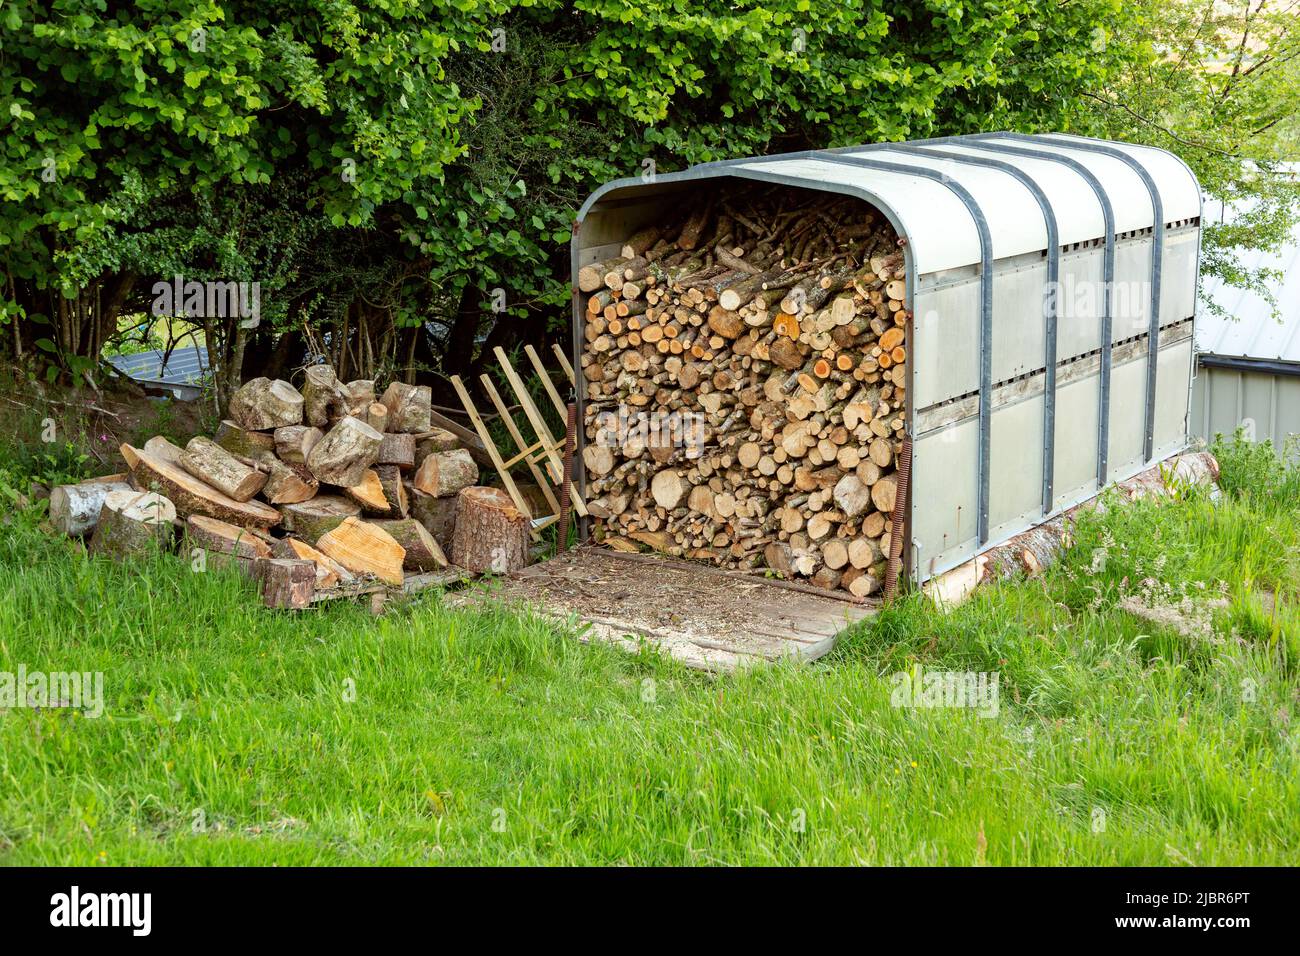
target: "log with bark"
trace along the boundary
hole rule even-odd
[[[234,422],[244,429],[253,431],[268,430],[301,423],[304,411],[304,399],[301,393],[287,381],[256,378],[244,384],[233,393],[229,401],[229,412]]]
[[[89,479],[80,483],[56,486],[50,493],[48,512],[51,525],[63,535],[80,536],[92,532],[99,519],[100,512],[106,495],[114,491],[131,491],[131,486],[127,483],[125,474]]]
[[[448,561],[440,545],[423,525],[415,520],[410,518],[399,520],[379,520],[372,523],[385,531],[405,549],[404,565],[405,569],[418,572],[433,571],[447,567]]]
[[[217,489],[236,501],[247,502],[264,488],[269,476],[267,470],[248,465],[212,440],[202,436],[196,436],[189,441],[179,460],[182,467],[193,476]]]
[[[316,579],[316,565],[313,561],[283,558],[271,558],[257,561],[254,568],[260,580],[264,604],[268,607],[286,609],[304,609],[311,605]]]
[[[431,416],[431,388],[427,386],[414,386],[399,382],[392,382],[379,400],[387,409],[387,427],[391,432],[420,433],[429,431],[432,425]]]
[[[433,453],[426,457],[414,475],[413,484],[416,490],[435,497],[446,497],[455,495],[465,488],[475,484],[480,476],[477,465],[466,449],[458,449],[450,451]]]
[[[426,494],[417,490],[413,486],[408,489],[409,511],[412,518],[420,522],[447,552],[451,549],[458,502],[458,496],[440,498]]]
[[[104,497],[98,521],[89,541],[88,550],[93,554],[124,558],[147,553],[151,550],[166,547],[177,515],[176,509],[169,499],[154,492],[129,489],[109,491]]]
[[[282,505],[280,509],[285,530],[310,543],[315,543],[323,535],[336,527],[349,517],[360,516],[361,506],[345,497],[334,495],[319,495],[307,501]]]
[[[358,418],[348,416],[340,420],[310,451],[306,463],[312,474],[319,482],[347,488],[359,484],[365,473],[377,459],[383,435]]]
[[[157,490],[172,501],[181,517],[196,514],[204,515],[242,526],[269,528],[281,522],[280,512],[266,504],[252,500],[240,502],[196,478],[177,463],[182,451],[167,443],[162,446],[172,451],[162,454],[124,444],[119,449],[130,468],[132,486],[142,490]],[[167,459],[173,451],[176,460]]]

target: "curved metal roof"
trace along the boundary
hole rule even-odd
[[[1104,216],[1097,187],[1109,198],[1118,234],[1154,226],[1156,199],[1166,224],[1200,216],[1200,188],[1189,168],[1177,156],[1159,148],[1103,141],[1062,134],[1035,135],[992,133],[787,154],[698,165],[680,173],[656,175],[654,183],[671,183],[729,175],[856,195],[882,210],[908,242],[917,275],[982,263],[980,220],[986,222],[995,260],[1048,248],[1048,229],[1044,211],[1024,179],[1032,181],[1051,205],[1062,245],[1104,238]],[[578,214],[579,223],[597,202],[623,198],[623,193],[647,187],[644,179],[615,180],[593,193]],[[1001,167],[1009,164],[1021,175]]]

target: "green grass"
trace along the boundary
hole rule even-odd
[[[561,627],[504,612],[455,612],[426,597],[377,618],[344,603],[293,617],[261,610],[249,586],[230,574],[195,574],[174,556],[131,567],[95,561],[33,529],[38,516],[20,515],[0,532],[0,669],[103,671],[108,711],[97,721],[65,710],[14,709],[0,716],[0,861],[13,864],[613,864],[1294,864],[1300,861],[1300,680],[1300,480],[1241,444],[1220,448],[1229,495],[1216,506],[1195,492],[1173,502],[1115,507],[1083,520],[1070,553],[1043,578],[990,587],[948,616],[911,596],[852,633],[829,658],[711,679],[656,658],[578,642]],[[891,675],[919,661],[925,668],[998,672],[1002,697],[999,715],[891,707]],[[1153,624],[1116,606],[1133,594],[1166,606],[1225,598],[1196,628]]]

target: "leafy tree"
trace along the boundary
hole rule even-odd
[[[1097,128],[1104,136],[1161,146],[1177,153],[1195,170],[1203,189],[1217,199],[1235,206],[1237,215],[1230,222],[1206,221],[1203,236],[1203,272],[1270,298],[1267,272],[1245,270],[1237,262],[1240,249],[1275,248],[1288,239],[1300,211],[1300,181],[1279,160],[1300,161],[1300,147],[1286,136],[1300,118],[1300,4],[1292,0],[1249,0],[1231,5],[1210,0],[1137,0],[1118,37],[1124,56],[1121,68],[1107,87],[1085,91],[1084,98],[1094,109]]]

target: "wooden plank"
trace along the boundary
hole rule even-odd
[[[501,457],[467,390],[458,375],[452,375],[450,379],[468,414],[489,456],[514,504],[531,522],[533,515],[526,501],[519,491]]]
[[[562,420],[567,421],[567,404],[560,396],[551,380],[550,375],[531,344],[527,344],[525,348],[525,353],[529,359]]]
[[[561,456],[555,450],[558,444],[545,422],[543,417],[529,394],[525,385],[512,366],[503,349],[498,346],[494,352],[506,375],[537,436],[546,442],[548,457],[553,468],[552,475],[557,486],[562,479],[563,471],[563,462]],[[580,516],[586,516],[588,512],[574,482],[570,489],[570,498],[574,509]]]
[[[557,358],[571,385],[576,387],[576,379],[574,370],[569,360],[564,351],[558,343],[553,343],[552,348]]]
[[[406,575],[400,588],[394,588],[381,581],[362,581],[326,589],[317,589],[312,596],[312,603],[365,596],[376,593],[399,591],[404,594],[416,594],[435,586],[451,584],[470,579],[468,573],[454,566],[436,571]]]
[[[525,451],[526,440],[518,428],[513,418],[488,374],[481,374],[480,379],[484,391],[489,397],[521,454]],[[551,485],[544,471],[538,467],[534,460],[528,458],[527,463],[534,480],[541,489],[551,507],[557,515],[560,509],[559,503],[551,489]],[[535,445],[528,445],[528,449],[537,448],[540,442]]]

